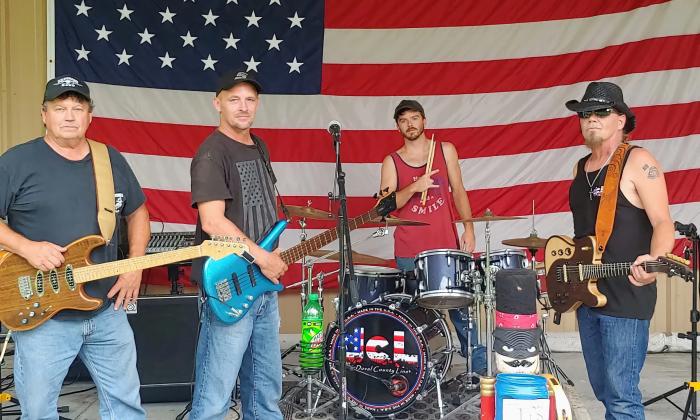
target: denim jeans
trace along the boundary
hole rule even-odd
[[[224,419],[229,409],[231,395],[238,376],[240,380],[242,411],[242,419],[247,420],[255,419],[266,420],[283,419],[278,404],[282,390],[282,366],[279,339],[280,320],[277,293],[268,292],[258,298],[247,313],[236,323],[229,325],[218,320],[206,304],[202,313],[201,328],[196,357],[196,376],[192,410],[190,419],[197,420]]]
[[[644,419],[644,408],[641,401],[641,393],[638,387],[642,368],[645,360],[649,335],[649,320],[622,318],[604,315],[582,305],[577,311],[577,316],[582,348],[590,382],[597,399],[603,403],[606,409],[606,420],[633,419]]]
[[[119,420],[145,419],[145,412],[141,406],[139,392],[140,385],[136,365],[136,351],[133,333],[124,310],[116,311],[109,306],[88,320],[49,320],[44,324],[32,330],[14,332],[15,347],[14,374],[16,392],[21,405],[22,419],[39,420],[58,420],[57,403],[62,383],[73,360],[78,356],[82,359],[96,386],[100,404],[100,419]]]
[[[481,374],[485,374],[487,369],[486,358],[486,351],[485,347],[481,345],[477,345],[478,339],[478,331],[475,324],[473,324],[474,328],[469,329],[467,308],[461,309],[453,309],[449,310],[449,315],[452,322],[456,329],[457,335],[460,342],[460,350],[465,359],[468,355],[467,346],[467,331],[469,331],[472,346],[474,346],[472,352],[472,370],[477,373]],[[397,269],[404,271],[413,271],[415,268],[414,258],[396,257]]]

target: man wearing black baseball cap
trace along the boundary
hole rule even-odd
[[[464,223],[464,231],[460,238],[453,220],[471,218],[471,207],[463,184],[457,151],[453,143],[435,140],[433,161],[430,173],[425,171],[432,142],[424,134],[426,122],[425,109],[416,99],[404,99],[394,108],[393,119],[405,142],[402,147],[384,158],[381,169],[380,187],[382,191],[387,188],[389,192],[396,191],[397,210],[394,214],[398,217],[426,222],[425,226],[398,226],[394,233],[394,250],[397,266],[400,270],[412,273],[415,267],[414,260],[423,250],[450,249],[472,252],[475,246],[473,223]],[[463,311],[452,308],[449,312],[458,334],[462,352],[466,357],[477,343],[476,329],[468,330],[469,322],[465,307]],[[472,369],[482,374],[485,370],[486,364],[483,346],[477,346],[472,353]],[[420,199],[423,191],[427,191],[425,203]],[[452,213],[453,203],[458,212],[457,218]]]
[[[46,277],[45,293],[70,293],[66,278],[67,250],[75,259],[76,249],[67,249],[68,245],[88,235],[101,235],[98,225],[96,181],[93,164],[94,151],[86,138],[86,133],[92,118],[91,90],[84,81],[73,75],[62,75],[47,82],[41,113],[46,130],[45,135],[11,148],[0,157],[0,218],[7,218],[7,224],[0,223],[0,247],[24,258],[35,270]],[[58,418],[56,404],[66,372],[78,354],[89,369],[100,398],[100,413],[111,418],[128,419],[145,419],[145,413],[140,404],[136,352],[133,334],[124,310],[129,302],[137,299],[141,278],[141,270],[87,283],[84,290],[90,297],[102,299],[102,305],[95,311],[63,310],[44,323],[30,330],[14,332],[15,348],[14,378],[23,418]],[[123,156],[115,148],[107,147],[112,179],[100,176],[101,185],[113,184],[114,192],[114,214],[127,220],[130,258],[143,255],[150,236],[149,217],[145,204],[145,197],[135,176]],[[93,263],[116,261],[120,225],[115,221],[114,235],[107,245],[97,247],[89,256]],[[49,290],[49,272],[59,273],[59,291]],[[26,316],[37,317],[50,306],[35,302],[34,307]]]
[[[259,93],[263,90],[255,72],[236,70],[221,76],[213,103],[220,116],[220,125],[202,143],[191,163],[191,182],[192,206],[198,209],[196,239],[198,243],[214,235],[240,238],[249,248],[248,262],[257,265],[266,277],[276,283],[288,268],[277,252],[268,252],[257,244],[277,220],[276,201],[273,176],[266,145],[260,138],[250,132],[260,100]],[[279,350],[279,317],[277,293],[270,292],[250,301],[249,311],[237,322],[229,324],[220,321],[209,305],[203,309],[196,361],[196,374],[191,419],[223,419],[229,410],[230,400],[237,378],[241,381],[242,418],[283,419],[278,405],[282,387],[282,368]],[[193,279],[201,278],[202,261],[194,261],[192,272]],[[211,300],[217,296],[206,296]]]
[[[625,102],[621,88],[612,82],[593,82],[588,85],[581,101],[573,100],[567,102],[566,107],[578,114],[578,120],[585,144],[592,152],[578,161],[574,168],[574,178],[569,191],[569,202],[573,217],[575,237],[580,238],[596,235],[599,226],[609,228],[610,218],[597,219],[600,214],[606,214],[600,203],[602,195],[607,197],[605,189],[610,163],[621,169],[621,173],[610,171],[610,177],[617,173],[619,177],[618,191],[609,193],[617,196],[614,212],[614,224],[602,257],[603,263],[628,263],[634,261],[629,276],[600,278],[597,283],[598,290],[608,299],[603,307],[593,308],[582,305],[577,311],[581,344],[590,382],[597,398],[606,406],[606,418],[625,419],[644,419],[644,412],[638,385],[647,350],[650,320],[653,314],[657,295],[654,274],[647,273],[640,265],[646,261],[651,261],[672,251],[674,243],[674,230],[669,211],[668,198],[663,172],[659,164],[648,150],[635,146],[627,147],[626,143],[636,124],[635,115]]]

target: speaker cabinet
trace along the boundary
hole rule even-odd
[[[141,384],[140,392],[142,403],[189,401],[192,395],[199,315],[197,295],[160,295],[139,297],[137,302],[127,306],[127,317],[134,334],[137,353],[137,367]],[[65,379],[66,383],[78,381],[91,381],[90,375],[79,357],[76,357]]]
[[[159,402],[190,401],[194,386],[195,355],[199,320],[198,295],[163,295],[139,297],[134,308],[128,308],[127,313],[135,338],[137,353],[137,366],[141,383],[140,392],[142,403]]]

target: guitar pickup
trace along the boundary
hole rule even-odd
[[[237,295],[241,295],[242,293],[238,276],[236,273],[233,273],[231,277],[231,280],[234,286]]]
[[[247,271],[250,281],[252,287],[256,287],[255,273],[252,265],[248,265],[247,267]]]

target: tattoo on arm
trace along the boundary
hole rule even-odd
[[[659,172],[656,166],[652,166],[648,169],[647,178],[650,179],[654,179],[658,178],[659,174]]]

